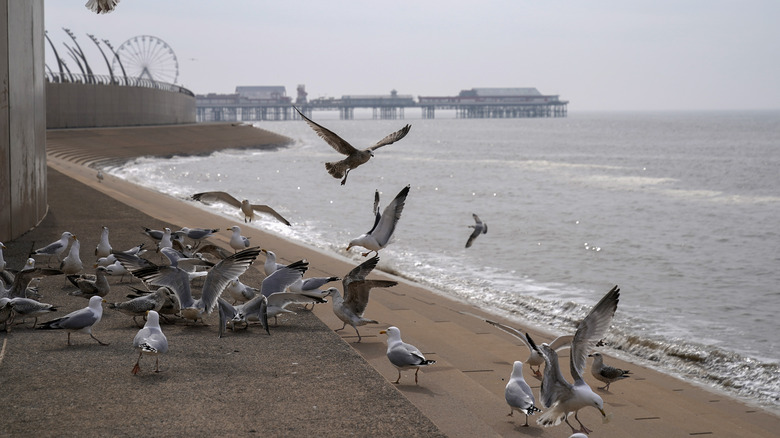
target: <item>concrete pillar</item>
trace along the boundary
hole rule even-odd
[[[36,225],[44,218],[47,209],[46,188],[46,160],[45,149],[46,127],[46,107],[44,73],[44,0],[0,0],[0,241],[12,240]]]

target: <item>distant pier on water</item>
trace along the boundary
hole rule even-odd
[[[566,117],[568,101],[560,100],[558,95],[543,95],[535,88],[475,88],[461,91],[457,96],[422,96],[400,95],[394,90],[388,95],[345,95],[340,98],[320,98],[309,100],[304,86],[299,84],[295,101],[287,95],[285,86],[238,86],[234,94],[218,94],[196,95],[196,120],[200,122],[223,121],[266,121],[295,120],[299,117],[292,108],[293,104],[306,114],[316,111],[338,111],[340,119],[352,120],[356,109],[370,109],[374,119],[403,119],[405,108],[419,108],[423,119],[434,119],[438,110],[454,110],[456,118],[529,118]]]

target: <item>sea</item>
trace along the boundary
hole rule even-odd
[[[103,171],[225,215],[251,237],[254,226],[335,256],[362,262],[361,247],[346,251],[347,242],[372,228],[374,192],[380,191],[380,209],[385,207],[405,185],[412,186],[392,242],[380,252],[380,269],[425,286],[442,295],[468,303],[521,324],[532,324],[555,335],[574,332],[577,323],[615,284],[621,288],[620,304],[602,349],[606,352],[780,413],[780,155],[780,111],[726,112],[570,112],[566,118],[463,119],[442,110],[434,120],[409,114],[405,119],[381,120],[357,111],[353,120],[340,120],[337,113],[315,111],[311,117],[358,148],[368,147],[408,123],[412,130],[402,141],[377,149],[372,160],[350,172],[345,186],[326,172],[324,163],[342,158],[301,120],[258,122],[254,126],[293,138],[291,145],[273,150],[226,150],[206,156],[144,157]],[[193,193],[218,190],[271,206],[294,224],[289,228],[269,217],[245,225],[239,212],[224,204],[207,205],[188,200]],[[465,249],[474,213],[488,225],[488,231]]]

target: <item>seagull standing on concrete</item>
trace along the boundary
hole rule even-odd
[[[588,355],[594,358],[591,368],[591,374],[597,379],[607,384],[606,386],[597,388],[608,391],[611,383],[620,380],[630,377],[630,371],[610,366],[603,363],[603,356],[598,352]]]
[[[99,258],[107,257],[112,253],[112,248],[109,242],[109,228],[103,225],[99,242],[95,250],[95,256]]]
[[[395,286],[398,282],[386,280],[366,280],[366,276],[375,268],[379,260],[379,256],[375,256],[350,271],[342,281],[344,292],[343,299],[337,288],[331,288],[327,290],[332,297],[333,312],[343,323],[343,327],[335,331],[343,330],[348,323],[354,328],[358,336],[358,343],[362,339],[357,327],[368,324],[378,324],[378,321],[368,319],[363,317],[369,298],[369,293],[372,288],[379,287],[383,288]]]
[[[381,215],[378,210],[378,205],[375,196],[375,220],[373,228],[371,230],[355,239],[351,240],[346,250],[348,251],[354,246],[360,246],[370,250],[362,254],[365,257],[374,251],[378,256],[378,251],[388,245],[393,235],[396,226],[401,216],[410,187],[406,185],[386,208]]]
[[[514,411],[519,411],[525,414],[525,422],[524,427],[528,427],[528,416],[536,412],[542,412],[535,405],[535,401],[532,390],[524,379],[522,371],[523,366],[523,362],[515,360],[509,381],[505,388],[505,399],[510,408],[510,412],[507,416],[513,416]]]
[[[248,199],[239,200],[226,192],[220,191],[212,191],[210,192],[203,192],[195,194],[191,197],[195,200],[206,203],[219,202],[223,202],[240,209],[244,216],[244,222],[252,222],[255,217],[255,212],[269,214],[279,221],[289,226],[291,225],[289,221],[272,208],[267,205],[261,204],[251,204]]]
[[[99,265],[96,269],[94,279],[86,278],[81,278],[74,276],[69,276],[65,277],[80,290],[71,292],[67,295],[78,296],[88,299],[94,296],[106,297],[110,290],[110,285],[106,276],[107,274],[107,268]]]
[[[165,354],[168,350],[168,342],[159,325],[159,314],[153,310],[147,311],[147,320],[144,327],[137,332],[132,345],[139,350],[138,360],[132,370],[134,375],[140,371],[140,362],[141,356],[145,354],[155,356],[156,363],[155,372],[159,374],[159,354]]]
[[[70,313],[62,317],[42,324],[36,329],[65,329],[68,333],[68,338],[67,345],[70,345],[70,333],[76,331],[86,333],[100,344],[104,346],[109,344],[101,341],[94,336],[91,331],[92,327],[101,320],[103,311],[102,306],[103,299],[98,296],[92,296],[87,307]]]
[[[372,146],[362,150],[356,148],[333,132],[311,120],[295,107],[293,107],[309,125],[321,138],[338,152],[347,156],[343,160],[336,162],[329,162],[325,163],[326,170],[335,178],[342,178],[341,185],[345,185],[349,171],[367,162],[373,155],[373,151],[383,146],[391,144],[404,138],[412,127],[408,123],[405,127],[387,136]]]
[[[72,240],[71,247],[67,256],[62,261],[59,269],[66,275],[73,275],[81,273],[83,270],[83,263],[80,257],[80,241],[74,236]]]
[[[415,384],[418,384],[418,374],[420,367],[436,364],[436,360],[426,360],[424,356],[417,347],[402,341],[400,331],[397,327],[392,326],[387,329],[380,331],[380,334],[387,334],[387,356],[389,360],[398,370],[398,379],[393,383],[398,384],[400,381],[402,369],[415,369]]]
[[[241,230],[239,226],[233,226],[229,228],[232,233],[229,245],[233,248],[235,252],[248,248],[250,245],[249,238],[241,235]]]
[[[71,233],[66,231],[62,233],[62,235],[60,239],[44,247],[34,250],[30,255],[31,257],[35,255],[39,255],[56,256],[58,261],[62,259],[59,257],[64,253],[68,246],[71,240],[76,237]]]

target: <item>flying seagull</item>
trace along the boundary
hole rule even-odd
[[[477,214],[472,214],[475,221],[475,225],[469,225],[468,227],[474,229],[467,241],[465,245],[465,249],[471,247],[475,239],[481,234],[486,234],[488,230],[487,224],[481,221]]]
[[[87,9],[98,14],[103,14],[112,12],[116,7],[120,0],[88,0],[85,5]]]
[[[225,203],[240,209],[243,213],[245,222],[252,222],[255,217],[255,212],[269,214],[287,226],[291,225],[289,221],[272,208],[267,205],[261,204],[252,204],[246,199],[240,201],[228,193],[223,191],[211,191],[207,192],[196,193],[192,197],[194,200],[206,203],[221,202]]]
[[[564,378],[559,365],[557,353],[545,343],[538,347],[526,333],[528,340],[532,347],[543,356],[546,364],[540,392],[542,406],[548,408],[536,422],[545,427],[554,426],[564,422],[570,427],[573,433],[579,432],[587,434],[591,432],[578,418],[578,410],[590,406],[599,410],[605,423],[609,418],[604,410],[602,398],[594,392],[584,380],[583,373],[587,359],[588,351],[597,341],[601,339],[609,328],[619,301],[619,289],[616,285],[594,306],[590,312],[579,324],[571,344],[570,369],[574,382],[570,383]],[[581,428],[576,430],[568,421],[568,417],[572,411]]]
[[[528,363],[529,367],[534,374],[535,378],[542,379],[542,374],[540,368],[544,362],[544,358],[531,346],[523,332],[518,329],[509,326],[492,320],[484,320],[488,323],[514,336],[525,344],[524,345],[530,350],[529,356],[524,363]],[[574,336],[570,335],[564,335],[558,337],[549,344],[551,348],[557,352],[563,349],[570,347]]]
[[[372,229],[366,233],[350,241],[349,246],[345,249],[348,251],[354,246],[360,246],[370,250],[362,254],[365,257],[374,251],[378,256],[378,251],[386,246],[389,242],[394,232],[397,223],[401,216],[410,187],[408,184],[398,194],[388,206],[384,210],[381,215],[378,210],[378,195],[375,194],[375,221]]]
[[[591,368],[591,374],[597,379],[607,384],[606,386],[598,388],[608,392],[610,383],[630,377],[630,371],[610,366],[603,363],[603,356],[597,352],[589,355],[589,356],[594,358]]]
[[[422,353],[415,346],[402,342],[400,331],[397,327],[392,326],[387,329],[380,331],[380,334],[387,334],[387,356],[389,360],[398,370],[398,379],[393,383],[398,384],[400,381],[402,369],[415,369],[415,384],[418,384],[418,374],[420,367],[436,364],[436,360],[426,360]]]
[[[309,125],[321,138],[338,152],[347,156],[345,159],[337,162],[326,162],[325,166],[328,172],[335,178],[342,178],[341,185],[345,185],[349,171],[367,162],[373,155],[373,151],[383,146],[388,145],[400,140],[405,137],[411,128],[408,124],[399,130],[387,136],[372,146],[362,150],[357,149],[336,134],[324,127],[314,122],[307,117],[299,110],[294,105],[293,107]]]
[[[398,282],[386,280],[366,280],[366,276],[375,268],[379,260],[379,256],[375,256],[350,271],[342,281],[344,292],[343,299],[337,288],[330,287],[327,291],[332,297],[333,312],[343,323],[343,327],[335,331],[343,330],[348,323],[354,328],[358,336],[358,343],[362,339],[356,327],[368,324],[379,324],[374,320],[364,318],[363,315],[369,299],[369,293],[372,288],[379,287],[383,288],[395,286]]]

